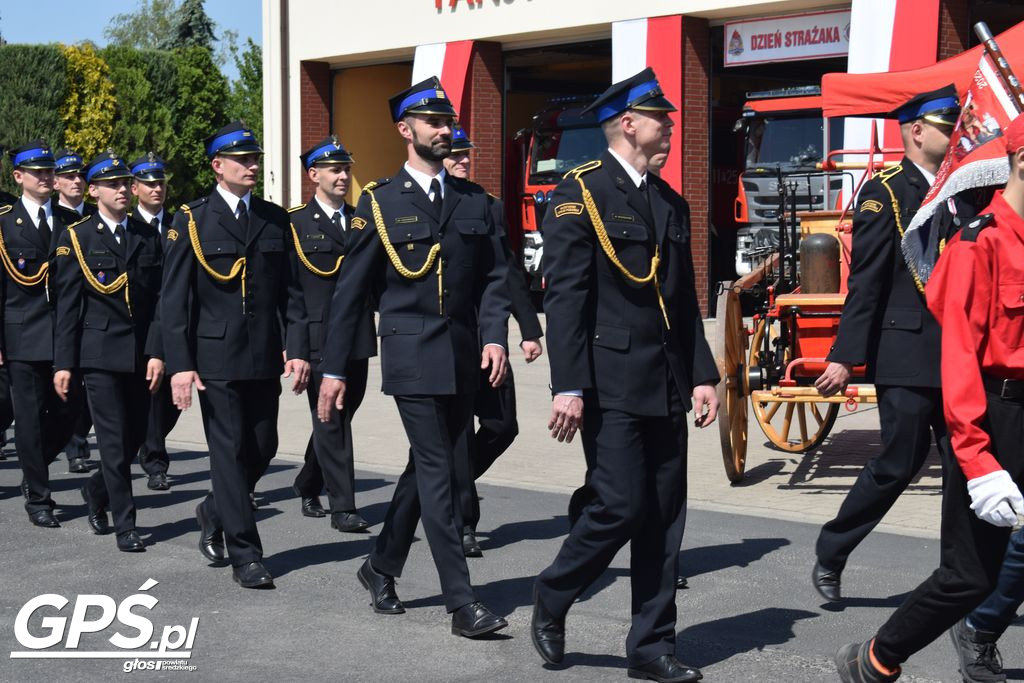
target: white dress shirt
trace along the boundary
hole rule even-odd
[[[158,214],[151,214],[140,205],[136,207],[136,212],[142,221],[148,224],[152,223],[153,218],[158,218],[158,231],[162,234],[164,227],[164,222],[166,214],[162,206]]]
[[[51,203],[47,202],[41,205],[37,203],[25,194],[23,194],[20,199],[37,230],[39,226],[38,217],[39,209],[43,207],[48,225],[52,230],[53,224],[53,217]]]
[[[246,193],[243,197],[238,197],[218,184],[215,189],[225,201],[235,217],[238,218],[238,205],[240,202],[245,204],[247,212],[251,209],[251,191]]]
[[[344,204],[336,210],[323,202],[314,194],[314,199],[324,213],[330,218],[331,218],[335,212],[339,214],[339,226],[343,234],[347,231],[347,226],[346,217],[344,211]]]

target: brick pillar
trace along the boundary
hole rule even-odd
[[[938,40],[938,60],[946,59],[966,50],[969,45],[969,0],[941,0],[940,5]]]
[[[682,28],[682,102],[677,105],[681,109],[683,125],[675,130],[674,153],[682,153],[682,194],[689,204],[691,217],[691,247],[696,279],[696,291],[702,314],[708,316],[708,304],[710,197],[709,165],[710,93],[709,82],[710,68],[709,27],[707,19],[684,16]]]
[[[330,134],[331,71],[327,62],[309,61],[301,61],[300,66],[300,147],[294,159],[287,159],[285,168],[294,168],[293,164],[299,164],[297,156]],[[301,196],[303,202],[308,202],[312,197],[315,190],[303,173],[301,184]]]
[[[503,117],[503,87],[504,73],[501,43],[478,41],[474,43],[466,86],[469,90],[469,111],[462,113],[462,123],[475,146],[472,159],[472,179],[494,195],[501,196],[503,171],[502,165],[503,153],[502,131]]]

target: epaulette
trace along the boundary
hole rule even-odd
[[[13,209],[13,205],[11,204],[8,204],[0,206],[0,215],[7,213]]]
[[[299,205],[292,207],[287,210],[289,214],[290,213],[295,212],[305,208],[308,205],[304,203]]]
[[[898,165],[886,168],[874,175],[883,182],[902,172],[903,168],[902,164],[898,164]]]
[[[994,217],[994,213],[986,213],[978,216],[960,231],[960,237],[961,241],[970,242],[976,242],[981,231],[990,225]]]
[[[197,208],[208,201],[208,197],[201,197],[185,204],[182,207],[182,209],[188,208],[189,210]]]
[[[70,229],[88,221],[93,216],[88,216],[83,218],[73,223],[68,225],[66,229]]]
[[[368,183],[362,188],[362,193],[365,193],[376,188],[387,184],[392,181],[392,177],[384,177]]]
[[[578,180],[581,176],[600,167],[603,163],[599,160],[594,160],[575,167],[563,175],[563,178],[568,178],[572,176]]]
[[[494,193],[487,192],[487,195],[493,199],[495,200],[499,200],[500,198],[493,194]]]

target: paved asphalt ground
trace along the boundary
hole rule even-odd
[[[170,680],[183,676],[207,680],[516,680],[624,680],[624,641],[628,627],[628,552],[622,552],[602,579],[569,614],[566,668],[547,671],[531,647],[528,631],[532,579],[554,555],[566,527],[566,495],[483,485],[483,558],[469,561],[479,597],[511,622],[495,640],[471,641],[451,636],[426,542],[417,541],[398,589],[409,611],[401,616],[378,616],[369,611],[367,595],[354,577],[374,535],[339,535],[326,521],[302,518],[290,487],[297,463],[279,458],[259,486],[259,525],[277,590],[245,591],[232,582],[229,569],[209,568],[196,549],[197,527],[192,510],[205,491],[206,459],[201,452],[173,453],[174,488],[167,492],[149,492],[140,473],[135,480],[140,523],[148,548],[138,556],[115,552],[113,538],[91,535],[77,489],[82,475],[55,474],[54,488],[63,526],[57,530],[35,529],[26,522],[17,485],[19,477],[15,459],[0,462],[0,577],[0,648],[22,651],[13,634],[16,614],[28,600],[42,593],[56,593],[74,601],[77,594],[107,594],[119,603],[151,577],[160,583],[148,591],[160,602],[150,613],[157,630],[200,618],[192,649],[193,672],[136,672],[141,676]],[[935,563],[938,549],[932,540],[882,533],[873,534],[853,557],[844,577],[849,598],[840,609],[823,608],[807,581],[816,525],[697,510],[691,512],[681,562],[692,587],[679,593],[678,656],[701,669],[710,681],[834,681],[831,653],[843,642],[866,637]],[[5,659],[0,679],[12,681],[106,680],[118,674],[129,655],[111,660]],[[944,637],[907,665],[905,681],[958,680],[951,647]],[[395,478],[362,470],[358,478],[363,513],[378,531]],[[1011,676],[1024,679],[1024,630],[1017,623],[1001,643]],[[120,628],[127,637],[137,633],[114,622],[112,628],[82,635],[80,650],[111,650],[107,638]],[[30,632],[41,637],[40,617],[57,613],[46,607],[30,621]],[[86,616],[95,620],[101,611],[95,607]]]
[[[407,443],[392,400],[379,394],[379,364],[371,362],[368,394],[354,424],[360,510],[373,525],[368,535],[341,535],[326,521],[301,517],[291,486],[311,425],[305,398],[282,395],[279,456],[259,486],[259,526],[277,590],[245,591],[232,582],[229,568],[209,568],[198,552],[194,507],[206,491],[208,465],[198,408],[185,413],[172,434],[172,490],[151,493],[136,466],[135,493],[147,552],[135,556],[116,552],[113,538],[91,535],[78,489],[84,476],[67,474],[63,457],[51,469],[62,529],[42,530],[28,524],[17,487],[21,475],[14,456],[0,463],[0,682],[110,680],[133,658],[126,653],[113,659],[8,659],[10,652],[23,649],[13,633],[17,614],[30,599],[45,593],[64,595],[70,603],[60,611],[44,607],[29,621],[29,633],[44,637],[43,616],[71,617],[77,595],[108,595],[118,604],[152,578],[160,583],[144,591],[160,601],[151,611],[134,609],[154,622],[154,641],[165,628],[199,620],[189,658],[194,673],[142,671],[135,675],[153,679],[234,680],[559,681],[625,680],[624,640],[629,626],[628,548],[569,615],[566,668],[547,671],[528,640],[532,578],[552,560],[564,535],[568,494],[582,480],[583,458],[578,446],[553,444],[544,429],[549,409],[547,356],[529,366],[513,351],[521,435],[483,479],[482,559],[469,560],[479,597],[509,620],[511,626],[489,642],[452,637],[426,542],[415,543],[398,589],[409,611],[401,616],[375,616],[355,574],[380,526],[397,474],[405,464]],[[844,576],[845,603],[825,608],[808,581],[819,524],[831,518],[866,459],[878,452],[878,418],[873,405],[842,412],[829,438],[811,454],[788,454],[770,448],[756,424],[751,422],[746,480],[731,487],[723,474],[717,428],[690,431],[689,473],[690,512],[681,563],[692,588],[678,593],[678,656],[701,668],[709,681],[835,681],[831,656],[842,643],[866,638],[937,564],[940,467],[933,457],[878,528],[853,555]],[[951,646],[944,636],[905,666],[907,681],[959,681]],[[1019,620],[1000,642],[1010,677],[1024,681],[1024,621]],[[116,621],[102,632],[82,634],[79,651],[113,650],[107,639],[117,631],[130,638],[138,633]],[[90,622],[102,613],[97,605],[83,615]],[[707,332],[715,349],[713,322]]]

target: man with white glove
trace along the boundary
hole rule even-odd
[[[908,597],[871,640],[842,647],[835,657],[842,681],[893,681],[899,677],[901,664],[950,628],[959,650],[972,648],[971,633],[963,630],[963,618],[994,591],[1012,528],[1024,511],[1021,489],[1024,477],[1024,264],[1024,116],[1019,116],[1003,131],[1011,169],[1006,187],[976,219],[963,228],[944,250],[925,289],[929,308],[942,327],[941,369],[944,413],[956,459],[943,458],[944,476],[940,567]],[[965,658],[960,656],[963,680],[976,681]]]

